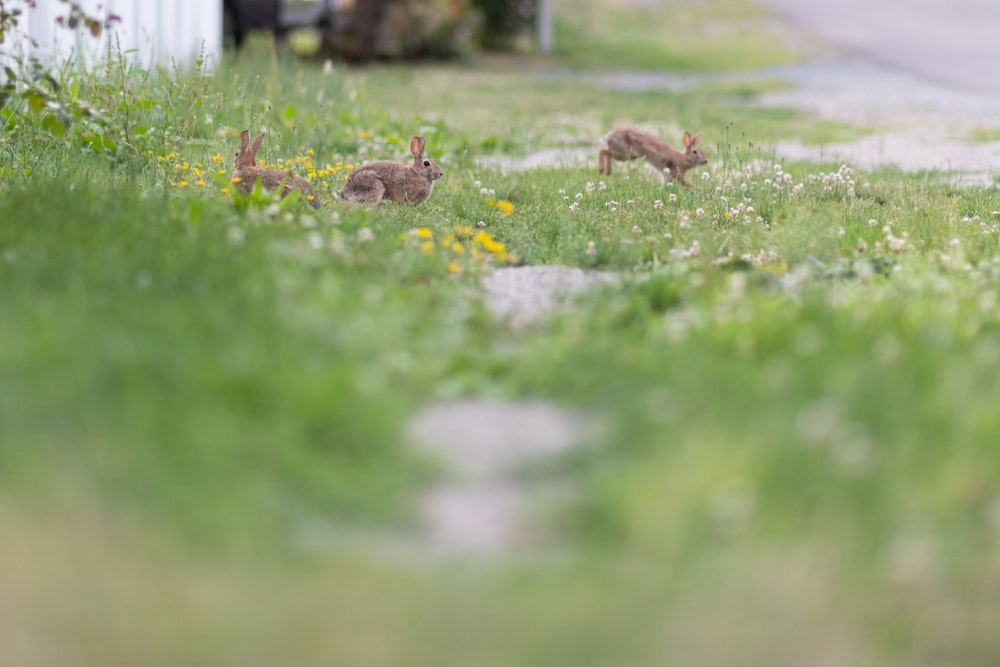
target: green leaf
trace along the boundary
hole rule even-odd
[[[42,117],[41,124],[42,128],[54,136],[63,136],[67,130],[67,126],[57,114],[47,114]]]
[[[8,129],[16,127],[16,117],[12,109],[4,108],[0,104],[0,117],[3,121],[0,125],[2,125],[3,129]],[[3,94],[0,94],[0,98],[2,98]]]
[[[21,94],[28,104],[29,110],[35,113],[39,113],[45,108],[48,101],[49,101],[47,96],[35,90],[28,90]]]

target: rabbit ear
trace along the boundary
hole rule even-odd
[[[414,136],[412,140],[411,139],[410,150],[411,154],[416,158],[422,155],[424,151],[425,143],[424,137],[418,136]]]
[[[255,160],[257,151],[258,151],[264,139],[265,135],[266,134],[262,133],[256,137],[248,153],[248,164],[252,165],[256,164]]]
[[[249,145],[249,134],[248,130],[242,130],[240,134],[241,142],[241,146],[240,151],[245,152]]]
[[[694,135],[692,139],[691,144],[693,146],[697,145],[700,138],[700,133]]]
[[[691,146],[693,143],[692,138],[689,132],[685,131],[683,135],[683,143],[685,147]]]

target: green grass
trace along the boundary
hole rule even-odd
[[[867,130],[832,127],[799,113],[754,108],[742,86],[610,93],[587,75],[479,61],[449,66],[322,70],[263,50],[225,61],[216,73],[155,77],[126,73],[128,116],[113,108],[105,124],[81,121],[54,137],[30,114],[6,114],[0,145],[0,614],[0,662],[44,664],[693,665],[853,664],[996,664],[1000,398],[1000,198],[994,188],[961,188],[889,167],[868,174],[835,164],[777,164],[762,145]],[[488,566],[422,560],[353,543],[358,531],[394,531],[412,522],[414,499],[437,469],[406,446],[406,419],[422,406],[463,395],[551,400],[601,417],[592,447],[569,454],[556,470],[575,493],[553,509],[562,547],[558,557]],[[668,186],[638,162],[599,178],[594,165],[503,172],[479,159],[548,149],[589,150],[614,123],[649,125],[675,142],[684,127],[702,132],[712,165],[690,173],[693,188]],[[486,250],[502,243],[508,261],[621,271],[625,284],[600,288],[545,324],[519,329],[491,317],[479,286]],[[352,165],[372,158],[400,158],[418,131],[447,174],[421,207],[348,207],[332,200]],[[229,193],[229,163],[241,128],[269,131],[261,157],[311,176],[325,205],[318,211]],[[118,103],[121,77],[114,74],[69,81],[79,99]],[[317,521],[345,534],[344,548],[315,553],[302,532]],[[761,17],[728,4],[733,22]],[[701,3],[662,10],[701,16]]]
[[[711,0],[707,2],[646,3],[561,0],[554,3],[556,54],[577,67],[607,69],[669,70],[683,72],[701,72],[717,70],[750,70],[765,66],[793,62],[798,56],[788,45],[788,33],[762,7],[746,0]]]
[[[1000,128],[987,126],[978,126],[971,129],[969,137],[971,141],[979,143],[991,143],[1000,141]]]

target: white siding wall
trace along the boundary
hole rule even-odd
[[[89,16],[102,17],[109,12],[122,18],[98,39],[94,39],[84,30],[79,36],[55,24],[56,17],[67,14],[66,5],[55,0],[37,0],[37,8],[26,10],[19,29],[38,43],[38,48],[30,51],[50,62],[61,62],[70,57],[76,57],[89,64],[104,58],[110,43],[115,51],[120,49],[130,60],[145,67],[164,65],[191,66],[202,56],[209,68],[218,62],[222,43],[222,0],[80,0]],[[10,50],[17,47],[9,40],[0,49]],[[20,49],[30,48],[22,43]]]

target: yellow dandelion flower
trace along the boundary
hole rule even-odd
[[[189,185],[188,181],[184,180],[182,180],[177,183],[178,187],[179,187],[183,188],[188,186]]]
[[[227,170],[221,169],[217,171],[217,174],[221,175],[225,175]]]
[[[216,154],[212,156],[212,160],[216,163],[221,163],[224,157],[220,154]]]
[[[434,245],[432,241],[425,241],[420,244],[420,248],[421,252],[425,255],[429,255],[433,254],[434,249]]]
[[[448,264],[448,272],[454,274],[458,274],[462,272],[462,267],[458,263],[453,261]]]
[[[224,194],[229,194],[230,192],[229,188],[225,187],[221,188],[221,193]]]
[[[354,169],[354,165],[352,163],[348,163],[343,167],[347,170],[352,170]]]
[[[474,231],[473,225],[468,224],[464,224],[462,225],[457,225],[454,229],[456,235],[467,238],[472,236]]]
[[[241,182],[242,178],[238,176],[234,176],[231,180],[231,182],[235,184]]]
[[[506,252],[504,243],[495,241],[489,233],[481,230],[475,236],[473,241],[481,245],[483,249],[487,252],[495,254],[503,254]]]
[[[495,205],[498,210],[502,213],[506,215],[511,214],[514,208],[514,204],[508,200],[498,200]]]
[[[432,238],[433,234],[432,230],[427,227],[422,226],[415,229],[415,233],[417,237],[427,239]]]
[[[153,150],[150,149],[146,151],[148,155],[153,155]]]
[[[465,249],[464,246],[457,242],[454,242],[451,247],[452,251],[457,254],[463,253]]]
[[[197,186],[203,186],[205,185],[205,181],[203,180],[198,180],[196,183]]]

